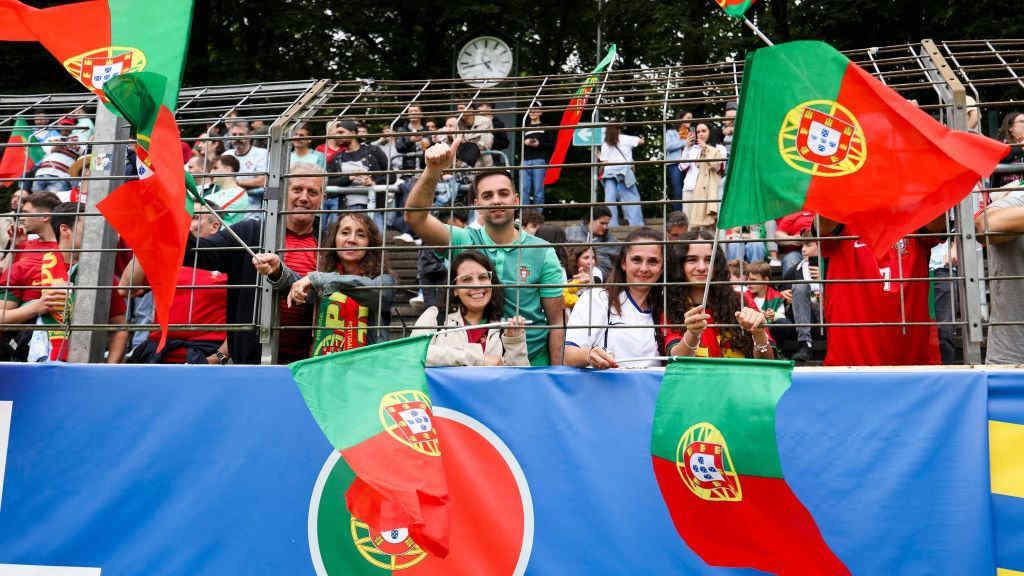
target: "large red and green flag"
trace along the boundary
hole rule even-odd
[[[762,360],[688,358],[671,363],[665,370],[654,416],[651,445],[654,473],[678,534],[695,553],[711,566],[749,567],[775,574],[798,574],[804,576],[837,576],[851,573],[824,540],[812,516],[784,479],[776,436],[776,405],[791,383],[792,363]]]
[[[157,319],[162,328],[161,349],[166,339],[167,322],[178,270],[183,259],[188,227],[184,196],[185,181],[181,159],[180,135],[174,117],[191,24],[192,0],[161,2],[140,2],[132,0],[86,0],[38,10],[15,0],[0,0],[0,41],[36,41],[41,43],[76,79],[135,127],[138,141],[137,152],[140,180],[124,184],[98,204],[99,209],[134,251],[152,286]]]
[[[574,126],[578,124],[586,106],[589,96],[598,82],[599,74],[609,67],[614,61],[617,51],[616,44],[611,44],[606,55],[599,63],[576,92],[563,113],[560,123],[561,127],[558,133],[554,149],[548,164],[562,164],[571,145],[574,132]],[[552,185],[558,181],[562,170],[560,166],[552,166],[545,171],[544,185]]]
[[[57,59],[72,76],[100,98],[104,98],[102,91],[104,83],[121,74],[146,70],[165,76],[167,81],[163,94],[154,94],[158,102],[163,102],[171,111],[175,109],[191,24],[192,0],[179,0],[164,2],[145,2],[134,0],[90,0],[37,9],[16,0],[0,0],[0,41],[38,41]]]
[[[396,340],[300,361],[290,365],[293,376],[312,415],[332,445],[338,450],[356,476],[346,493],[347,507],[352,516],[368,526],[372,539],[387,542],[392,534],[407,534],[420,549],[441,558],[447,557],[449,538],[449,499],[447,482],[425,374],[425,358],[430,335]]]
[[[799,211],[811,211],[854,227],[879,256],[900,238],[930,222],[964,198],[981,178],[989,175],[1008,150],[1006,145],[982,136],[948,129],[824,42],[800,41],[758,49],[746,61],[736,126],[718,228],[756,224]]]
[[[24,118],[18,117],[0,159],[0,180],[20,177],[26,172],[32,169],[42,158],[45,154],[39,146],[32,144],[32,137],[33,131]]]
[[[155,98],[164,91],[166,79],[162,76],[147,72],[135,72],[118,76],[105,84],[104,91],[108,102],[136,128],[136,150],[138,179],[124,183],[96,205],[109,223],[132,249],[152,288],[156,318],[162,330],[159,348],[166,342],[169,313],[176,289],[178,272],[184,257],[190,219],[186,209],[186,180],[181,161],[181,147],[179,130],[170,110]]]
[[[726,14],[735,18],[740,18],[744,17],[746,11],[751,7],[755,0],[716,0],[716,2],[723,10]]]

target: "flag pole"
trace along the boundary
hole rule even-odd
[[[494,322],[484,324],[474,325],[468,325],[446,328],[441,328],[436,331],[439,333],[452,333],[477,329],[482,329],[501,328],[508,327],[511,323],[507,320]],[[533,323],[531,320],[524,320],[524,325],[529,325]]]
[[[201,204],[216,218],[220,225],[222,230],[226,230],[230,236],[244,248],[252,258],[256,258],[257,254],[248,246],[210,205],[207,200],[197,193],[186,187],[186,193]]]
[[[743,20],[744,24],[760,38],[766,45],[770,46],[774,46],[774,43],[765,35],[760,31],[760,29],[745,16],[743,16]]]
[[[717,254],[719,238],[719,231],[717,228],[713,228],[713,232],[714,236],[712,244],[711,259],[708,269],[702,302],[701,304],[702,308],[706,310],[707,303],[709,295],[711,281],[713,276],[714,266]]]

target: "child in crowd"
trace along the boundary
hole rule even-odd
[[[663,268],[662,234],[649,228],[642,228],[631,233],[620,251],[608,287],[586,290],[580,297],[570,316],[567,326],[565,341],[564,364],[574,366],[589,366],[599,369],[620,367],[617,359],[651,357],[658,357],[661,344],[659,335],[654,326],[654,319],[662,316],[662,287],[654,284],[660,280]],[[640,368],[660,365],[657,360],[644,360],[630,363],[629,367]],[[651,244],[642,244],[642,240],[650,240]],[[632,328],[618,328],[625,324]]]
[[[567,287],[563,290],[566,309],[571,311],[578,300],[580,291],[585,290],[590,286],[603,281],[603,275],[601,269],[596,266],[596,254],[593,248],[589,246],[579,246],[568,249],[567,266],[567,274],[569,281],[574,286]]]
[[[529,366],[523,318],[518,316],[511,319],[507,328],[472,328],[461,330],[438,332],[438,307],[430,306],[417,320],[413,335],[435,333],[428,348],[426,362],[427,366]],[[467,249],[453,259],[449,276],[451,308],[444,320],[444,328],[453,328],[497,322],[502,319],[504,296],[500,281],[489,258],[481,252]]]
[[[730,278],[724,253],[720,248],[712,255],[713,236],[709,231],[689,231],[681,240],[705,242],[691,242],[674,246],[667,269],[669,283],[679,283],[668,288],[667,297],[668,305],[665,324],[684,324],[686,329],[662,328],[665,349],[668,355],[679,356],[755,358],[775,358],[772,346],[764,326],[764,316],[760,311],[743,305],[741,295],[723,282]],[[711,284],[706,307],[701,304],[713,259],[714,261]]]

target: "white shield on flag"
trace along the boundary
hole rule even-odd
[[[838,152],[841,135],[839,131],[824,125],[814,120],[811,124],[808,136],[808,146],[814,153],[820,156],[831,156]]]
[[[411,432],[415,434],[423,434],[432,430],[432,425],[429,413],[425,410],[421,408],[411,408],[411,409],[400,411],[399,414],[408,427]]]
[[[712,455],[699,452],[695,452],[690,455],[689,462],[690,469],[695,477],[704,482],[723,481],[724,479],[719,468],[716,463],[715,459]]]
[[[398,544],[403,542],[408,538],[409,534],[408,529],[404,527],[381,531],[380,535],[385,541],[391,544]]]
[[[120,60],[105,63],[104,65],[94,66],[92,73],[92,83],[95,88],[101,89],[106,82],[122,73],[124,62]]]

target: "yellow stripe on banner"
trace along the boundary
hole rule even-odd
[[[991,481],[991,489],[993,493],[1016,497],[1024,498],[1024,425],[989,420],[989,438]]]
[[[1024,576],[1024,572],[1020,572],[1018,571],[1000,568],[997,568],[996,576]]]

